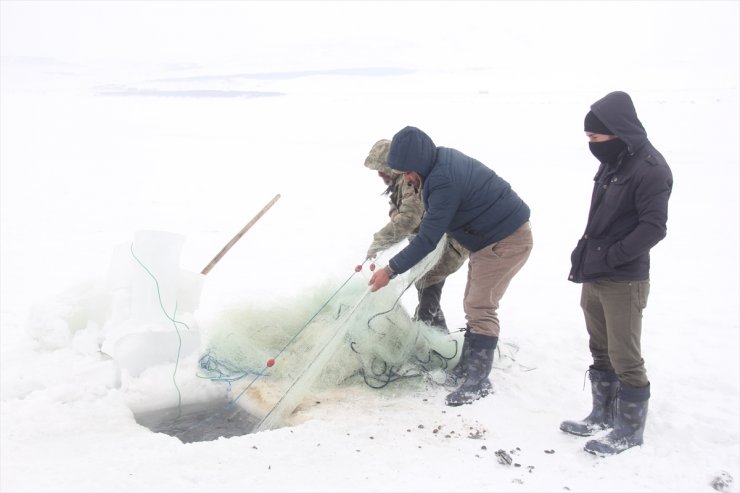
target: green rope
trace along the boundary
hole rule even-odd
[[[154,275],[134,253],[133,243],[130,244],[130,250],[133,257],[137,262],[152,279],[154,281],[157,293],[159,304],[164,314],[172,323],[178,338],[178,346],[174,370],[172,376],[173,383],[178,395],[178,419],[181,415],[181,410],[182,398],[180,390],[176,380],[176,375],[179,364],[182,344],[182,339],[177,325],[180,324],[184,325],[189,330],[190,330],[189,326],[184,322],[176,320],[174,317],[177,311],[177,301],[175,304],[172,317],[167,313],[162,300],[160,288],[158,280]]]

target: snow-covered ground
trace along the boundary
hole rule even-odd
[[[738,2],[146,2],[1,2],[0,109],[0,316],[0,491],[34,491],[712,491],[715,478],[732,478],[724,490],[740,492],[740,267]],[[445,389],[419,377],[372,389],[359,380],[315,389],[282,428],[190,444],[137,424],[134,413],[227,396],[228,385],[199,377],[198,359],[212,336],[244,325],[280,331],[302,325],[318,306],[352,275],[349,295],[359,297],[370,270],[353,274],[387,211],[380,180],[362,165],[370,146],[409,124],[424,129],[439,145],[457,148],[496,169],[532,207],[534,252],[502,302],[502,350],[492,372],[495,394],[466,407],[445,407]],[[595,163],[582,132],[583,117],[592,102],[614,89],[630,92],[652,142],[665,155],[675,175],[667,238],[653,250],[651,292],[644,320],[643,346],[652,392],[644,445],[607,459],[583,453],[584,440],[561,433],[559,422],[587,415],[591,396],[583,381],[589,358],[577,286],[566,281],[570,254],[585,224]],[[176,298],[194,350],[175,363],[161,361],[176,345],[144,337],[150,344],[122,349],[114,359],[100,350],[138,329],[135,314],[152,324],[158,314],[137,301],[129,247],[154,237],[150,261],[162,267],[165,294]],[[442,303],[451,327],[463,327],[464,269],[447,280]],[[276,194],[282,196],[205,277],[196,274]],[[412,289],[401,300],[407,312],[415,308]],[[513,458],[511,466],[498,461],[501,449]],[[176,335],[163,317],[159,332]],[[250,338],[235,336],[235,348]]]

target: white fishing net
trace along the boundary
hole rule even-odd
[[[206,336],[206,349],[200,359],[200,376],[217,381],[229,382],[233,399],[261,420],[257,431],[281,426],[288,417],[312,391],[348,384],[358,384],[382,387],[402,377],[422,375],[432,371],[454,366],[461,341],[459,334],[449,335],[421,322],[414,321],[401,302],[402,295],[437,262],[444,248],[444,238],[436,249],[409,271],[396,277],[384,288],[374,293],[370,292],[365,275],[353,275],[341,286],[326,285],[318,287],[299,299],[283,300],[272,306],[257,306],[240,303],[227,309]],[[275,360],[271,367],[268,360]]]

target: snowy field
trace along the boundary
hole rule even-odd
[[[739,2],[272,2],[1,2],[0,67],[0,364],[0,492],[450,491],[658,491],[685,492],[740,491],[740,235]],[[303,405],[279,427],[235,437],[187,443],[137,424],[135,413],[235,395],[227,384],[198,377],[198,360],[212,335],[242,322],[277,331],[298,327],[349,277],[348,304],[361,295],[370,272],[353,273],[388,211],[380,180],[362,165],[372,144],[410,124],[425,130],[438,145],[456,148],[484,162],[507,180],[531,208],[535,251],[501,303],[501,349],[491,376],[496,394],[465,407],[444,406],[445,389],[422,377],[405,379],[374,390],[358,379],[307,391]],[[587,416],[591,398],[584,375],[590,362],[577,285],[567,282],[571,251],[585,226],[595,163],[581,129],[590,104],[614,89],[630,93],[651,141],[664,154],[674,174],[667,238],[652,251],[651,291],[641,338],[652,391],[644,445],[609,459],[583,453],[585,440],[558,431],[560,421]],[[138,286],[130,284],[130,245],[143,235],[155,239],[151,262],[164,267],[160,279],[190,328],[175,368],[176,334],[168,320],[135,299]],[[447,279],[442,306],[451,327],[463,327],[464,269]],[[281,197],[205,277],[196,274],[278,193]],[[124,348],[116,342],[144,327],[143,345]],[[402,297],[402,310],[414,311],[413,288]],[[512,464],[501,463],[499,450],[509,454]]]

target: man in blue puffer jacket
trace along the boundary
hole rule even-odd
[[[608,94],[592,105],[584,120],[584,127],[591,151],[600,163],[594,185],[586,228],[571,256],[572,265],[569,280],[582,284],[581,305],[585,318],[593,364],[589,369],[593,400],[592,412],[583,420],[565,421],[560,424],[561,431],[580,436],[591,436],[605,429],[613,428],[606,436],[586,442],[585,451],[600,455],[612,455],[642,444],[650,393],[650,386],[641,352],[642,311],[646,308],[649,289],[650,249],[666,236],[667,210],[673,182],[672,173],[664,158],[650,142],[629,95],[619,90]]]
[[[430,137],[418,128],[407,126],[393,137],[388,157],[389,167],[404,174],[405,181],[421,190],[425,213],[417,235],[405,248],[388,261],[388,265],[374,273],[369,282],[373,291],[380,289],[398,274],[405,272],[434,250],[445,233],[449,235],[470,251],[467,284],[464,299],[467,326],[460,360],[452,375],[458,383],[458,388],[447,396],[446,403],[452,406],[470,403],[489,394],[491,390],[489,376],[500,331],[497,311],[499,303],[512,279],[526,262],[533,247],[529,207],[512,189],[510,185],[482,163],[454,149],[436,146]]]

